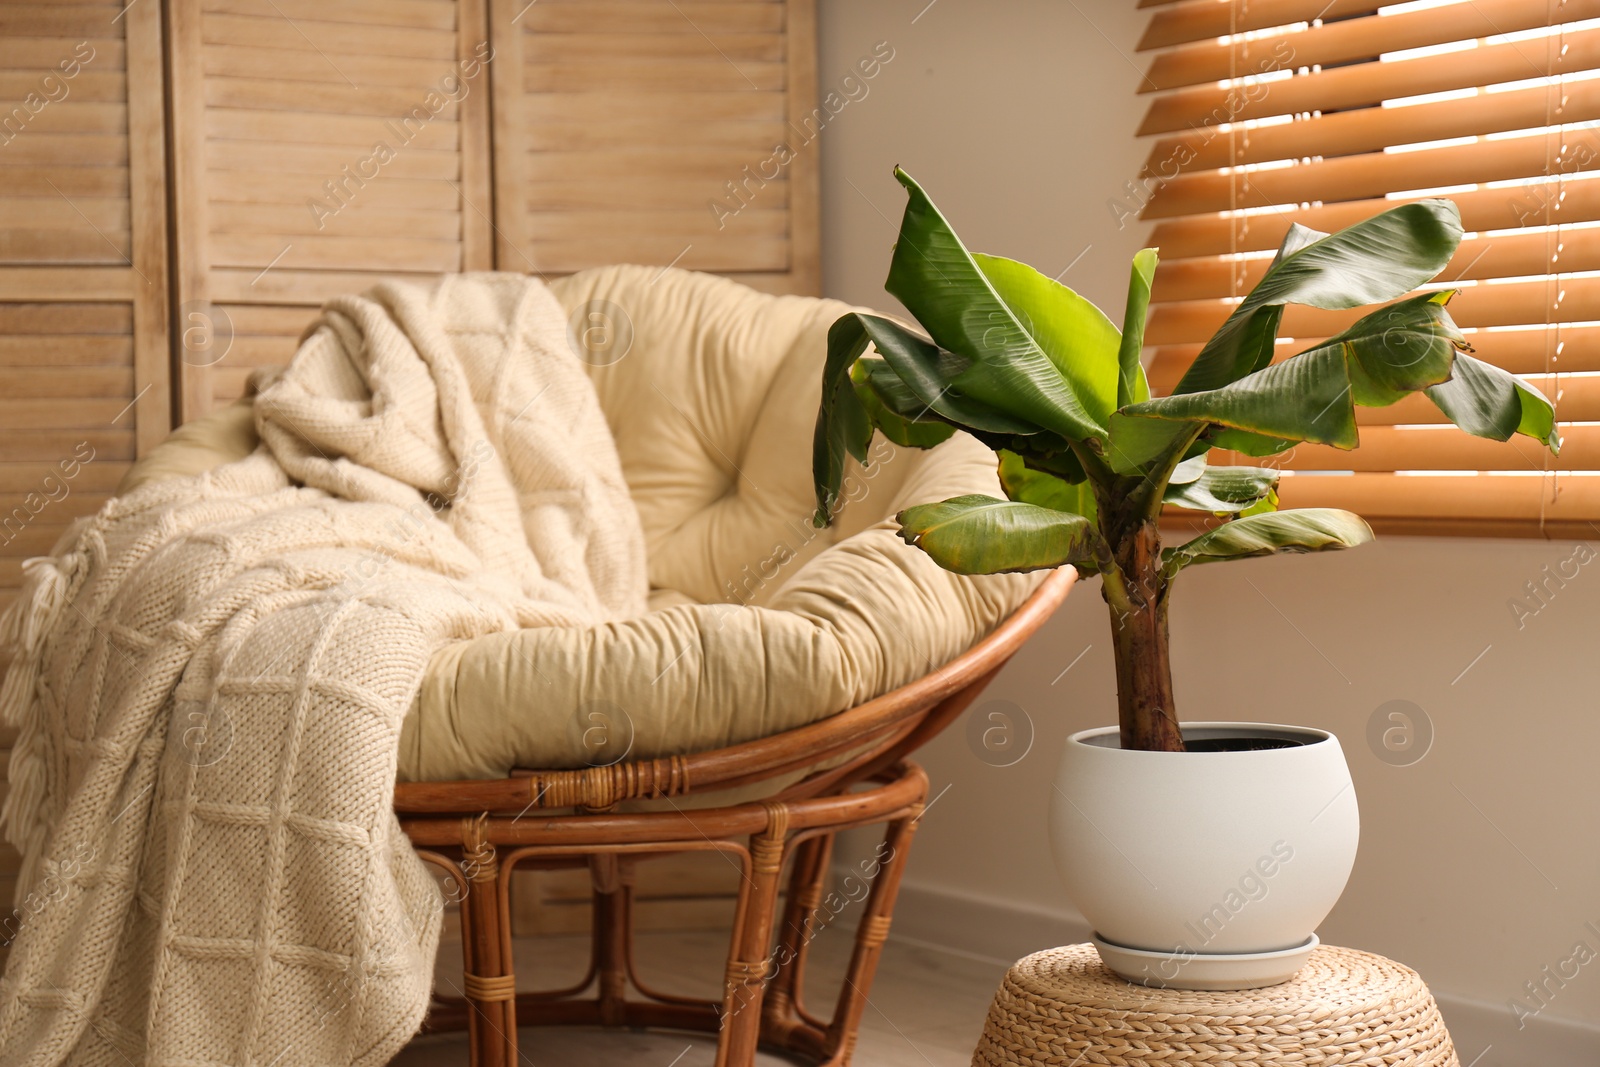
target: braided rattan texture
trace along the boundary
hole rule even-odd
[[[1383,957],[1345,948],[1319,946],[1301,972],[1288,983],[1268,988],[1223,992],[1164,990],[1127,983],[1105,968],[1092,945],[1082,944],[1039,952],[1013,965],[998,990],[972,1061],[975,1067],[1073,1067],[1186,1067],[1203,1064],[1242,1064],[1276,1067],[1460,1067],[1434,1000],[1416,972]]]

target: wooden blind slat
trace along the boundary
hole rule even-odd
[[[1519,329],[1471,332],[1468,336],[1477,356],[1516,374],[1534,374],[1560,370],[1566,372],[1600,371],[1600,325],[1539,324]],[[1148,362],[1148,375],[1152,388],[1161,393],[1169,393],[1201,348],[1201,343],[1157,347]],[[1287,358],[1290,354],[1314,347],[1326,338],[1302,337],[1285,340],[1276,358]]]
[[[1163,257],[1182,258],[1277,249],[1292,222],[1330,232],[1416,198],[1362,200],[1289,208],[1242,216],[1201,215],[1159,222],[1153,229],[1151,243],[1160,247]],[[1510,230],[1529,225],[1572,224],[1600,220],[1600,182],[1593,168],[1573,173],[1576,180],[1553,180],[1538,175],[1515,187],[1485,188],[1448,194],[1460,210],[1465,231]]]
[[[1532,48],[1524,39],[1481,44],[1469,51],[1419,56],[1381,64],[1359,63],[1307,72],[1241,87],[1232,84],[1199,86],[1161,94],[1152,100],[1139,131],[1142,136],[1277,116],[1373,106],[1388,100],[1577,72],[1600,66],[1600,27],[1565,33],[1559,48]]]
[[[1371,12],[1377,6],[1375,0],[1259,0],[1247,5],[1220,4],[1213,0],[1180,0],[1153,16],[1138,46],[1140,51],[1202,41],[1226,35],[1271,28],[1318,19],[1332,19]]]
[[[1178,47],[1153,57],[1140,91],[1152,92],[1278,70],[1369,60],[1389,52],[1482,38],[1548,26],[1553,13],[1547,5],[1523,0],[1465,0],[1449,7],[1416,9],[1385,17],[1360,18],[1254,38],[1233,38],[1221,43],[1198,43]],[[1560,21],[1577,21],[1600,16],[1600,0],[1568,0],[1558,9]],[[1522,42],[1524,48],[1534,55],[1533,42]]]
[[[1287,459],[1295,470],[1350,470],[1368,472],[1391,472],[1397,469],[1491,471],[1600,470],[1600,426],[1571,426],[1559,457],[1550,457],[1541,446],[1525,437],[1499,442],[1471,436],[1448,424],[1419,426],[1391,425],[1367,425],[1360,429],[1360,447],[1347,451],[1323,445],[1300,444]],[[1218,450],[1209,460],[1220,465],[1252,463],[1252,458]]]
[[[1586,322],[1600,320],[1600,277],[1542,278],[1535,280],[1475,286],[1462,290],[1449,304],[1450,315],[1463,327],[1490,327],[1553,322]],[[1145,338],[1148,344],[1161,345],[1208,337],[1223,323],[1234,304],[1221,300],[1160,303],[1152,311]],[[1283,314],[1279,335],[1289,337],[1322,337],[1335,335],[1375,309],[1326,310],[1290,304]]]
[[[1159,187],[1143,211],[1146,218],[1163,218],[1207,212],[1376,197],[1392,191],[1415,190],[1509,180],[1576,169],[1575,157],[1558,132],[1395,153],[1379,152],[1325,159],[1294,166],[1229,173],[1212,172],[1177,176]]]
[[[1387,147],[1482,134],[1531,129],[1600,118],[1600,79],[1581,81],[1563,88],[1551,85],[1394,108],[1370,108],[1332,113],[1291,123],[1223,133],[1204,131],[1154,142],[1143,173],[1168,177],[1177,172],[1191,173],[1209,169],[1290,159],[1339,156],[1380,151]]]
[[[1554,262],[1564,274],[1600,270],[1600,228],[1557,231],[1541,228],[1528,232],[1466,237],[1438,279],[1450,283],[1467,281],[1546,275]],[[1241,296],[1251,290],[1272,261],[1264,256],[1247,260],[1207,257],[1163,261],[1157,270],[1156,283],[1165,302]]]
[[[1344,508],[1365,516],[1382,531],[1385,519],[1411,520],[1410,532],[1448,530],[1451,520],[1472,522],[1501,521],[1492,531],[1501,535],[1527,533],[1531,522],[1543,521],[1552,536],[1577,536],[1592,540],[1596,535],[1593,516],[1600,513],[1600,477],[1584,474],[1549,476],[1479,474],[1474,476],[1411,476],[1388,473],[1358,473],[1347,475],[1305,475],[1284,479],[1279,491],[1283,507],[1322,506]],[[1465,532],[1492,535],[1489,529],[1467,527]],[[1565,528],[1553,525],[1564,522],[1572,525]]]

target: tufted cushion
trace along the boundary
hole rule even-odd
[[[635,619],[585,628],[518,630],[451,645],[436,653],[401,735],[401,775],[412,780],[500,776],[514,766],[558,767],[705,750],[802,726],[906,683],[957,656],[997,625],[1038,583],[1034,574],[970,578],[949,574],[897,538],[891,516],[908,505],[974,492],[999,493],[992,452],[962,434],[932,451],[898,450],[879,437],[869,466],[846,470],[846,504],[831,529],[813,529],[810,447],[828,326],[849,307],[836,301],[765,295],[726,279],[682,271],[619,265],[588,271],[551,283],[572,317],[574,347],[585,356],[646,533],[654,610]],[[149,479],[191,474],[242,455],[254,444],[247,401],[181,429],[131,471],[124,490]]]

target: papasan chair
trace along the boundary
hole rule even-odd
[[[999,493],[993,452],[961,434],[931,451],[899,450],[879,437],[869,465],[847,470],[844,505],[830,529],[814,529],[810,447],[828,326],[850,307],[837,301],[762,294],[727,279],[671,269],[620,266],[588,270],[550,283],[570,314],[572,343],[588,366],[647,537],[651,612],[618,624],[496,633],[436,652],[403,730],[396,812],[421,857],[443,868],[462,902],[464,997],[437,996],[425,1029],[467,1029],[475,1067],[508,1067],[517,1062],[517,1025],[589,1024],[719,1031],[717,1065],[751,1064],[758,1044],[830,1065],[848,1062],[928,784],[908,755],[956,718],[1067,594],[1074,572],[968,578],[948,573],[898,538],[892,518],[904,506],[970,493]],[[701,849],[727,853],[743,870],[720,1002],[678,996],[641,985],[632,962],[630,919],[633,868],[653,857]],[[593,882],[594,940],[588,975],[568,990],[518,991],[512,967],[509,894],[512,869],[522,866],[588,866]],[[828,1019],[805,1009],[802,978],[839,830],[885,823],[881,863],[860,916],[843,992]],[[258,445],[249,398],[181,428],[132,469],[123,487],[202,471],[246,455]],[[784,871],[789,890],[777,915]]]

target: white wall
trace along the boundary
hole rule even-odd
[[[1600,560],[1588,566],[1521,630],[1507,604],[1542,567],[1571,556],[1571,543],[1392,538],[1351,553],[1248,562],[1187,572],[1173,600],[1174,660],[1182,718],[1262,719],[1332,728],[1347,748],[1364,816],[1362,848],[1349,889],[1320,932],[1325,940],[1384,953],[1417,967],[1441,994],[1485,1002],[1496,1046],[1479,1067],[1522,1060],[1507,1001],[1571,955],[1579,941],[1600,954]],[[1084,254],[1061,279],[1109,309],[1121,309],[1129,258],[1147,232],[1136,223],[1120,231],[1106,201],[1123,193],[1147,150],[1130,135],[1146,103],[1135,95],[1143,59],[1132,53],[1144,16],[1127,0],[843,0],[822,0],[821,83],[825,93],[881,40],[893,45],[895,57],[822,135],[824,264],[827,295],[892,308],[881,286],[904,198],[890,171],[899,162],[918,178],[972,248],[1025,260],[1053,275]],[[1104,610],[1096,583],[1085,583],[983,698],[1011,700],[1028,711],[1037,733],[1031,754],[1009,769],[990,768],[969,749],[959,724],[924,751],[936,792],[950,786],[922,824],[908,880],[911,893],[955,894],[1067,916],[1049,856],[1043,816],[1053,767],[1066,733],[1115,720],[1114,683]],[[1414,766],[1396,768],[1378,759],[1365,739],[1368,719],[1381,704],[1411,700],[1430,717],[1437,735],[1430,753]],[[1599,957],[1550,997],[1541,1019],[1600,1023]],[[1463,1064],[1482,1049],[1462,1047]]]

